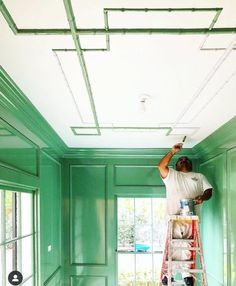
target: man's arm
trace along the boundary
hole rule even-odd
[[[203,202],[204,201],[209,200],[212,196],[212,188],[205,190],[203,194],[199,196],[197,196],[194,200],[195,204],[202,204]]]
[[[157,166],[160,172],[160,174],[162,178],[166,178],[168,174],[169,170],[168,165],[172,157],[178,152],[182,150],[183,143],[179,143],[175,145],[174,145],[170,151],[162,158]]]

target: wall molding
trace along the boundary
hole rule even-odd
[[[103,281],[103,286],[108,286],[108,277],[104,275],[71,275],[70,278],[70,284],[71,286],[75,284],[73,283],[75,280],[84,279],[95,279],[93,280],[99,279]],[[99,286],[101,286],[101,283],[99,283]]]
[[[59,266],[58,267],[52,274],[43,284],[44,286],[49,285],[50,285],[50,283],[58,273],[62,270],[62,266],[61,265]]]

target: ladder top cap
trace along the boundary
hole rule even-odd
[[[173,220],[177,221],[175,220],[180,221],[186,221],[186,220],[190,221],[194,220],[199,221],[199,217],[195,215],[190,216],[176,215],[170,215],[168,219],[169,221],[171,220],[175,221]]]

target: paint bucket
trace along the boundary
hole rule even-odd
[[[193,215],[195,214],[194,207],[194,200],[192,199],[181,199],[180,202],[180,215],[188,216],[189,215]]]

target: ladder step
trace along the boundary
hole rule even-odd
[[[175,249],[186,250],[193,250],[198,251],[201,249],[198,247],[185,247],[177,246],[173,246],[171,247]]]
[[[179,272],[183,272],[184,271],[190,273],[204,273],[204,270],[202,269],[184,269],[186,270],[182,269],[176,269],[173,271]]]
[[[179,264],[191,264],[195,262],[192,260],[173,260],[172,259],[171,264],[176,264],[174,265]],[[167,260],[164,262],[168,263],[170,261]]]
[[[196,240],[192,239],[171,239],[172,242],[193,242]]]
[[[172,285],[185,285],[185,284],[184,280],[175,280],[175,281],[170,284]]]
[[[194,221],[199,222],[199,220],[198,216],[194,215],[190,216],[174,215],[170,215],[172,216],[169,216],[169,222],[172,221],[172,222],[175,221]]]

